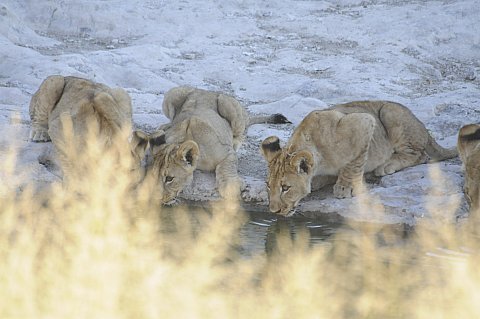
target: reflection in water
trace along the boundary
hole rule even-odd
[[[309,247],[314,249],[327,246],[334,249],[336,243],[343,247],[351,245],[351,250],[345,250],[342,254],[349,255],[358,251],[358,242],[366,238],[374,243],[380,249],[398,248],[408,243],[408,239],[414,232],[412,228],[406,225],[386,225],[346,221],[338,216],[327,215],[314,219],[298,216],[291,218],[278,217],[270,214],[249,212],[249,221],[240,229],[241,244],[244,249],[243,254],[248,255],[265,252],[269,255],[275,252],[279,242],[287,238],[293,242],[307,238]]]
[[[239,239],[235,248],[243,257],[249,257],[264,253],[271,254],[275,249],[277,241],[281,238],[287,237],[293,241],[300,235],[306,233],[309,238],[310,246],[321,245],[327,244],[332,235],[341,232],[349,232],[348,228],[338,217],[332,218],[329,215],[324,218],[318,218],[314,220],[302,217],[288,218],[267,213],[259,212],[246,212],[245,222],[241,226],[238,231]],[[181,230],[182,227],[189,227],[193,237],[197,236],[198,232],[202,232],[202,224],[201,220],[206,216],[211,216],[212,210],[207,204],[201,207],[195,206],[188,206],[188,209],[177,209],[180,207],[163,207],[160,215],[161,221],[160,223],[161,227],[160,231],[164,233],[175,233]],[[187,215],[182,217],[189,220],[179,226],[179,211],[186,212]]]
[[[247,258],[261,254],[271,255],[276,250],[279,241],[287,239],[294,242],[301,238],[307,238],[309,247],[314,249],[318,247],[332,246],[335,242],[345,244],[354,243],[366,236],[374,241],[381,250],[405,245],[410,237],[414,232],[412,228],[406,225],[386,225],[346,221],[338,215],[327,215],[314,219],[298,216],[287,218],[264,212],[250,212],[245,213],[246,218],[238,230],[238,241],[234,248],[242,256]],[[161,232],[168,233],[175,233],[186,227],[190,228],[183,231],[191,232],[191,236],[196,237],[198,233],[206,230],[202,229],[202,219],[213,214],[212,210],[209,204],[200,207],[189,205],[187,209],[181,209],[177,206],[173,208],[162,208],[161,221]],[[185,212],[186,215],[179,219],[179,211]],[[186,218],[185,223],[181,223],[182,218]]]
[[[244,224],[240,230],[240,242],[243,249],[242,253],[247,256],[265,252],[270,255],[276,249],[277,241],[281,237],[286,237],[294,241],[301,235],[307,234],[309,238],[310,246],[322,244],[328,244],[328,239],[342,227],[343,223],[339,221],[333,221],[328,218],[324,218],[312,220],[301,217],[287,218],[270,214],[253,212],[248,212],[248,222]]]
[[[307,240],[311,249],[323,248],[328,247],[332,258],[343,261],[341,266],[348,267],[349,264],[357,262],[358,255],[374,259],[379,262],[398,263],[406,265],[414,265],[420,263],[428,266],[437,267],[440,262],[462,262],[472,253],[467,247],[437,246],[420,247],[414,244],[417,235],[416,229],[410,225],[398,224],[388,225],[371,223],[347,221],[337,215],[327,215],[314,219],[298,216],[287,218],[264,212],[254,212],[250,211],[245,214],[246,218],[238,230],[238,239],[231,249],[245,259],[260,255],[273,256],[278,250],[279,242],[293,242]],[[202,228],[202,219],[213,214],[211,207],[207,204],[201,207],[188,205],[188,209],[182,209],[187,215],[178,219],[178,207],[162,209],[161,232],[175,233],[185,227],[190,227],[186,231],[196,238],[200,232],[209,231]],[[407,251],[415,257],[398,260],[395,255],[399,252]],[[366,249],[363,242],[373,243],[372,250]],[[189,218],[185,223],[178,222],[183,218]]]
[[[247,285],[241,289],[241,298],[234,297],[236,302],[244,300],[247,291],[254,294],[250,304],[252,308],[264,305],[270,309],[286,306],[280,312],[289,318],[316,317],[311,315],[311,308],[316,315],[325,310],[325,318],[448,318],[444,316],[430,316],[430,305],[435,302],[436,307],[446,304],[450,290],[463,293],[465,278],[471,281],[478,271],[466,272],[465,267],[476,264],[474,260],[476,252],[463,247],[472,243],[456,239],[463,230],[450,232],[437,225],[431,228],[354,222],[326,214],[323,218],[310,219],[300,216],[286,218],[263,212],[235,212],[224,215],[225,219],[215,220],[225,211],[207,203],[204,207],[190,206],[159,209],[161,233],[170,235],[161,236],[163,241],[169,241],[163,247],[164,258],[175,260],[175,267],[189,266],[194,259],[192,272],[187,275],[193,277],[198,273],[202,279],[221,274],[225,269],[234,271],[221,278],[221,287],[232,281],[231,289],[239,284],[238,279],[247,268]],[[458,316],[458,318],[479,318],[470,314],[471,306],[463,307],[460,298],[452,298],[457,303],[454,314],[464,309],[471,316]],[[233,225],[233,231],[212,241],[208,239]],[[304,309],[310,316],[295,315],[289,309]],[[206,267],[199,271],[197,267],[198,260]],[[225,251],[214,242],[226,243]],[[207,241],[206,247],[213,245],[212,250],[206,250],[203,241]],[[208,256],[212,251],[216,252],[213,259]],[[187,280],[187,287],[196,287]],[[439,310],[442,315],[448,306]],[[214,227],[210,226],[217,221],[221,221]],[[202,297],[206,290],[201,290]]]

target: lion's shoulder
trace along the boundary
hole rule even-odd
[[[476,150],[480,149],[480,125],[476,124],[469,124],[462,127],[459,132],[457,142],[457,147],[460,157],[465,166],[468,157]]]

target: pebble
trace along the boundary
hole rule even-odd
[[[473,68],[468,70],[467,71],[465,76],[465,80],[470,81],[472,81],[476,79],[476,73],[474,69]]]

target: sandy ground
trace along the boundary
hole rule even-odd
[[[13,176],[2,176],[2,183],[16,189],[32,179],[40,185],[59,180],[36,160],[45,145],[28,142],[29,119],[28,104],[31,96],[45,77],[52,74],[74,75],[125,88],[132,97],[134,105],[134,120],[137,127],[150,131],[168,120],[161,112],[162,95],[172,87],[185,84],[228,93],[239,99],[252,114],[284,113],[294,124],[283,126],[253,126],[248,130],[246,142],[239,151],[239,170],[245,181],[244,201],[266,211],[267,196],[263,180],[266,175],[266,163],[258,152],[259,142],[271,135],[278,135],[284,143],[300,120],[312,110],[347,101],[369,99],[387,99],[405,104],[422,120],[435,138],[445,147],[455,147],[457,130],[465,124],[479,121],[480,65],[480,34],[478,27],[480,7],[476,1],[364,1],[352,0],[330,1],[194,1],[118,1],[83,0],[72,3],[63,1],[7,0],[0,5],[0,160],[4,163],[9,149],[18,149],[19,157]],[[430,218],[451,221],[466,214],[462,190],[463,177],[459,160],[454,159],[434,165],[421,165],[369,183],[372,205],[360,207],[357,199],[339,200],[332,198],[330,187],[303,200],[299,210],[308,216],[334,212],[349,218],[390,223],[403,222],[411,224]],[[182,194],[185,199],[206,200],[217,197],[212,174],[195,173],[194,183]],[[459,208],[450,210],[448,203]]]

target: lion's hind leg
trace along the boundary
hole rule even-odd
[[[196,90],[191,87],[185,86],[181,86],[177,87],[171,89],[165,93],[162,108],[164,115],[171,120],[173,120],[176,114],[181,110],[183,105],[186,101],[190,94]]]
[[[427,160],[427,156],[423,150],[419,150],[414,148],[407,143],[394,147],[394,152],[390,158],[383,164],[378,167],[373,171],[376,176],[383,176],[392,174],[396,172],[405,168],[425,163]]]
[[[387,131],[388,138],[393,148],[394,153],[387,161],[374,170],[375,176],[382,176],[392,174],[402,169],[420,164],[425,163],[427,159],[425,148],[428,142],[428,135],[424,126],[407,108],[395,103],[391,103],[381,108],[379,116],[380,120]]]
[[[44,80],[37,91],[32,97],[29,108],[29,112],[31,120],[31,124],[30,139],[34,142],[44,142],[51,141],[48,132],[48,118],[52,110],[60,99],[63,93],[65,82],[64,77],[59,75],[51,76]]]
[[[116,91],[115,95],[113,95],[108,92],[101,91],[95,93],[93,100],[93,107],[103,119],[105,119],[109,126],[113,129],[112,133],[117,133],[121,131],[128,126],[128,134],[130,133],[131,127],[131,110],[129,102],[118,93],[122,91]]]
[[[132,115],[132,106],[131,99],[127,92],[122,88],[112,88],[114,89],[109,89],[108,92],[113,98],[117,104],[119,110],[125,118],[131,119]]]
[[[243,141],[244,137],[244,133],[248,123],[248,117],[246,111],[238,101],[232,97],[226,95],[220,94],[218,98],[217,106],[219,115],[228,121],[231,127],[233,136],[233,146],[236,151],[239,148]]]

